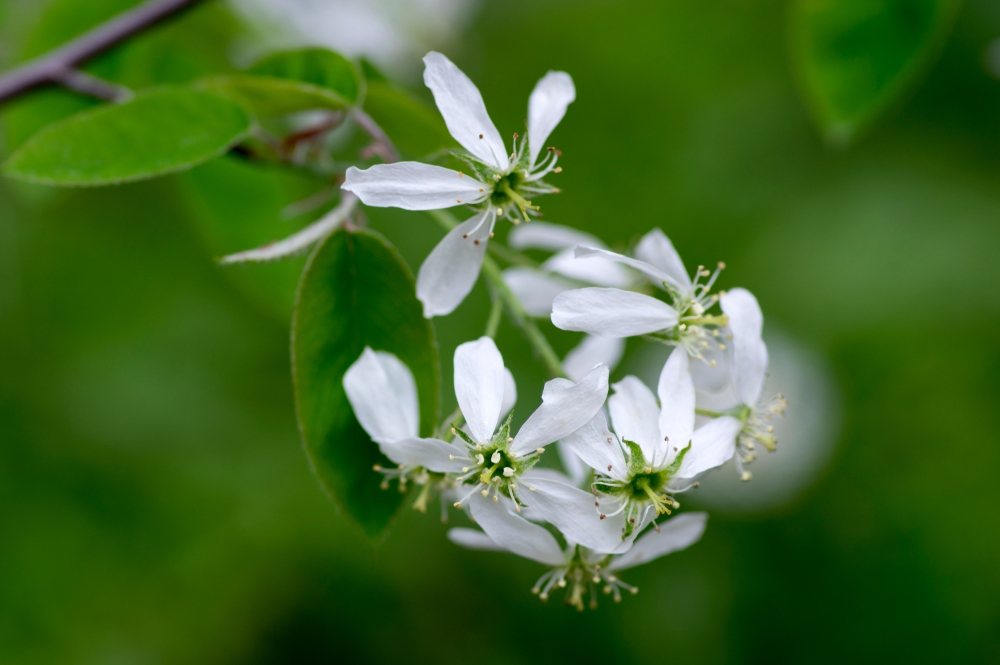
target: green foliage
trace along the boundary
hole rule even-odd
[[[275,117],[307,110],[322,109],[339,110],[351,105],[347,99],[328,89],[305,83],[280,78],[245,75],[208,78],[198,83],[198,87],[204,90],[212,91],[234,99],[253,113],[261,117]]]
[[[390,465],[355,419],[342,385],[343,374],[367,346],[393,353],[412,370],[420,397],[421,435],[430,435],[437,419],[440,375],[437,347],[433,327],[423,316],[421,305],[416,298],[414,278],[396,250],[380,236],[370,232],[340,230],[328,238],[312,255],[300,282],[292,328],[293,377],[300,430],[315,473],[339,509],[354,519],[373,541],[379,541],[405,498],[397,492],[380,489],[381,476],[371,468],[376,464]]]
[[[292,80],[331,90],[352,103],[357,101],[359,89],[358,74],[352,62],[338,53],[323,48],[311,48],[273,54],[251,68],[250,73],[255,75]]]
[[[446,126],[438,113],[414,99],[409,95],[382,82],[373,81],[368,84],[364,105],[365,110],[393,140],[399,150],[412,156],[423,156],[445,149],[456,148],[457,144],[448,132]]]
[[[243,138],[249,127],[249,118],[237,104],[211,93],[178,88],[164,88],[142,94],[126,104],[104,106],[77,115],[47,128],[35,136],[12,155],[4,166],[6,175],[25,181],[60,186],[97,186],[139,180],[187,169],[223,153]]]
[[[794,65],[815,119],[830,141],[847,142],[913,87],[934,59],[951,29],[960,0],[795,0],[791,6],[791,34]]]

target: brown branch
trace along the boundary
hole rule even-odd
[[[127,90],[115,85],[90,76],[78,70],[79,65],[125,40],[157,24],[202,1],[198,0],[149,0],[115,17],[55,49],[14,69],[0,77],[0,105],[45,84],[58,84],[82,93],[103,99],[120,100]]]

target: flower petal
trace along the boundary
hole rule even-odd
[[[553,535],[541,526],[534,524],[511,512],[510,501],[496,501],[480,496],[478,492],[471,497],[469,504],[473,517],[491,539],[513,553],[548,565],[557,566],[566,565],[566,556]]]
[[[353,167],[348,168],[342,188],[357,195],[360,200],[367,205],[378,207],[395,207],[410,210],[427,210],[447,208],[459,205],[477,203],[486,199],[492,191],[492,187],[452,169],[416,162],[399,162],[391,164],[378,164],[364,170]]]
[[[669,357],[660,374],[658,385],[658,394],[661,406],[658,421],[661,442],[660,451],[652,466],[657,467],[668,459],[667,451],[671,449],[681,449],[687,445],[693,433],[695,420],[695,393],[687,350],[677,346]],[[675,456],[669,454],[670,460]]]
[[[564,372],[574,381],[580,380],[590,369],[599,364],[603,364],[612,369],[618,364],[624,352],[625,346],[624,340],[620,338],[598,337],[588,334],[578,345],[567,354],[563,361]]]
[[[604,243],[594,236],[567,226],[538,221],[534,221],[529,224],[524,224],[514,227],[510,232],[507,242],[513,249],[536,249],[554,251],[572,248],[581,244],[596,247],[605,248]]]
[[[534,167],[538,156],[550,134],[563,118],[569,104],[575,100],[575,88],[571,78],[566,72],[549,71],[536,85],[529,98],[528,121],[528,137],[530,152],[530,164]]]
[[[500,171],[505,170],[509,162],[503,140],[488,114],[480,92],[473,82],[443,54],[431,51],[423,59],[425,65],[424,82],[431,90],[450,133],[463,147],[482,161]]]
[[[635,248],[635,257],[673,278],[683,299],[689,299],[693,296],[692,282],[680,257],[667,237],[660,228],[656,228],[647,233]]]
[[[733,356],[732,373],[735,392],[744,404],[754,407],[758,404],[766,376],[768,361],[768,355],[766,346],[762,339],[763,316],[756,298],[744,288],[734,288],[723,295],[720,300],[722,310],[729,318],[729,328],[733,336]]]
[[[390,353],[374,351],[366,346],[361,355],[346,371],[343,380],[345,392],[359,422],[372,439],[380,444],[406,438],[418,436],[419,414],[417,389],[411,372],[400,360]]]
[[[615,435],[610,432],[603,408],[583,427],[561,440],[561,448],[569,449],[589,466],[602,474],[609,475],[617,479],[625,479],[628,475],[624,454]]]
[[[466,453],[457,447],[437,439],[408,438],[395,441],[381,443],[380,447],[383,453],[391,460],[397,464],[408,466],[421,466],[438,473],[461,472],[462,468],[470,464],[470,460],[466,457]]]
[[[675,290],[680,291],[682,287],[677,282],[673,276],[643,261],[638,260],[607,250],[585,246],[579,246],[575,248],[576,258],[593,257],[599,257],[629,266],[643,273],[657,285],[662,287],[663,282],[669,285]]]
[[[735,440],[742,426],[740,421],[727,415],[713,420],[699,428],[692,434],[691,447],[686,454],[680,468],[676,474],[675,478],[692,478],[729,460],[735,452]]]
[[[587,467],[578,455],[561,440],[556,443],[557,451],[562,465],[571,481],[573,485],[579,487],[583,484],[587,477],[588,471]]]
[[[427,257],[418,272],[416,292],[424,307],[424,316],[428,318],[451,313],[464,299],[472,289],[478,277],[485,254],[490,232],[495,220],[495,212],[492,208],[479,213],[450,231]]]
[[[542,268],[548,271],[566,276],[572,279],[599,286],[614,287],[626,287],[633,282],[628,271],[619,264],[613,261],[598,257],[577,257],[573,249],[566,249],[558,253],[543,263]]]
[[[613,385],[614,393],[608,401],[609,410],[614,430],[622,441],[628,440],[638,444],[648,462],[652,463],[661,447],[661,437],[658,425],[659,408],[655,397],[648,387],[634,376],[626,376],[619,382]]]
[[[559,329],[586,332],[601,337],[626,337],[642,335],[674,327],[678,320],[676,311],[668,305],[650,296],[617,289],[591,287],[563,292],[554,300],[551,321]]]
[[[504,367],[504,390],[503,399],[500,412],[500,418],[505,417],[515,406],[517,398],[516,383],[510,370]]]
[[[595,367],[578,382],[567,385],[565,380],[556,380],[548,382],[542,396],[543,401],[540,407],[523,424],[510,447],[510,451],[515,455],[520,456],[565,437],[586,424],[603,405],[607,397],[609,368],[603,365]]]
[[[482,337],[478,340],[465,343],[457,347],[454,356],[454,384],[457,401],[466,420],[472,437],[478,442],[485,442],[491,439],[498,423],[503,404],[505,388],[505,377],[503,359],[493,340],[488,337]]]
[[[530,316],[543,317],[551,314],[553,301],[561,292],[574,288],[572,285],[532,268],[517,266],[503,270],[503,280],[519,299],[524,309]]]
[[[466,528],[452,528],[447,533],[448,539],[460,546],[469,549],[491,551],[509,551],[495,542],[485,533],[478,530]]]
[[[687,548],[699,540],[704,532],[708,517],[707,513],[684,513],[659,524],[659,530],[651,530],[638,539],[629,551],[614,558],[608,566],[608,570],[620,570],[643,564],[670,553]]]
[[[522,475],[521,488],[527,487],[529,491],[521,493],[524,500],[550,523],[558,528],[568,540],[603,553],[626,552],[631,546],[636,534],[623,541],[624,517],[620,514],[600,519],[593,494],[537,473],[533,470]]]

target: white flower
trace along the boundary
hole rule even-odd
[[[392,354],[365,347],[361,355],[347,370],[343,378],[343,387],[357,419],[385,456],[399,466],[395,469],[386,469],[377,465],[374,469],[386,475],[383,487],[387,489],[389,478],[397,478],[402,492],[410,479],[423,487],[413,506],[424,512],[433,487],[443,488],[446,473],[460,471],[463,464],[447,459],[457,451],[455,447],[437,439],[419,437],[419,408],[416,384],[408,367]],[[427,465],[427,459],[433,459],[435,464]]]
[[[660,375],[658,386],[659,404],[651,391],[637,378],[629,376],[613,386],[615,393],[609,400],[609,408],[616,435],[609,430],[603,413],[598,413],[589,424],[562,441],[599,474],[593,484],[593,489],[602,495],[597,502],[601,520],[624,513],[626,519],[624,536],[643,528],[648,517],[655,520],[655,514],[668,513],[679,505],[673,498],[674,494],[696,486],[693,478],[726,462],[734,453],[732,442],[743,424],[735,418],[723,415],[695,430],[695,394],[687,352],[677,347],[671,354]]]
[[[584,285],[612,286],[626,288],[634,282],[633,274],[618,263],[601,258],[575,259],[572,248],[580,244],[604,248],[604,244],[594,236],[568,227],[541,222],[514,228],[508,239],[508,244],[515,249],[538,249],[556,252],[537,269],[524,266],[514,266],[504,270],[503,277],[506,284],[517,297],[528,314],[537,317],[549,317],[552,312],[552,302],[559,293]],[[604,364],[613,369],[621,359],[625,346],[624,339],[588,335],[563,360],[564,372],[576,381],[597,364]]]
[[[777,441],[771,421],[774,417],[783,415],[787,403],[781,394],[766,402],[762,402],[762,393],[768,366],[768,350],[762,338],[763,316],[756,298],[746,289],[735,288],[722,295],[720,304],[723,311],[727,316],[732,345],[729,363],[732,399],[728,407],[743,424],[736,438],[737,465],[744,480],[749,480],[752,474],[743,467],[755,461],[757,444],[763,445],[769,452],[776,449]]]
[[[690,513],[677,516],[639,538],[626,554],[612,555],[577,545],[569,541],[564,549],[548,530],[512,513],[504,504],[485,503],[475,511],[477,521],[487,533],[467,528],[453,528],[448,533],[448,537],[457,544],[471,549],[508,551],[552,567],[536,583],[532,591],[546,601],[552,589],[569,587],[566,594],[566,603],[583,611],[583,597],[590,591],[590,607],[595,610],[597,590],[601,584],[605,594],[613,594],[615,602],[620,602],[622,588],[634,594],[639,590],[616,577],[619,571],[645,563],[675,551],[682,550],[698,541],[706,528],[706,513]]]
[[[650,295],[614,288],[587,287],[564,292],[555,297],[552,306],[552,323],[561,329],[585,332],[595,336],[617,338],[646,335],[665,343],[685,348],[690,355],[702,359],[704,350],[719,346],[719,328],[726,323],[725,316],[710,316],[707,312],[718,300],[718,296],[709,292],[724,264],[712,273],[700,265],[692,282],[678,254],[661,230],[655,229],[643,237],[635,250],[635,259],[598,247],[581,245],[575,248],[576,259],[593,260],[596,256],[634,268],[654,285],[666,291],[671,299],[671,305]],[[704,277],[708,278],[704,284],[700,280]]]
[[[562,171],[556,164],[560,152],[549,148],[544,159],[538,160],[545,142],[575,97],[575,89],[568,73],[550,71],[538,82],[529,99],[527,136],[521,141],[515,133],[512,153],[508,154],[503,141],[487,112],[481,95],[475,84],[444,55],[432,51],[424,59],[425,67],[424,80],[432,92],[450,133],[467,152],[459,155],[470,167],[471,174],[427,164],[412,162],[377,165],[363,171],[353,167],[348,169],[343,189],[355,193],[366,205],[414,210],[430,210],[465,205],[480,209],[477,214],[448,233],[438,246],[428,257],[418,273],[417,294],[423,303],[427,317],[450,313],[459,305],[475,283],[497,217],[505,217],[516,224],[538,215],[538,207],[530,200],[533,196],[559,191],[542,180],[549,173]]]
[[[568,435],[590,420],[603,405],[608,391],[608,367],[597,366],[578,382],[556,379],[546,383],[542,395],[542,404],[525,422],[515,436],[510,435],[510,417],[501,424],[504,371],[503,360],[492,339],[485,337],[460,345],[455,352],[455,390],[460,409],[467,423],[466,428],[455,432],[464,444],[464,451],[454,459],[462,460],[464,465],[456,482],[467,487],[467,493],[455,503],[459,505],[475,494],[498,501],[502,497],[509,498],[518,512],[526,503],[521,485],[521,477],[534,466],[545,446]]]

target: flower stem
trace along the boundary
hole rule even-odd
[[[492,296],[492,308],[486,326],[485,336],[495,339],[503,310],[503,302],[499,296],[495,292]]]
[[[699,415],[716,418],[724,416],[724,414],[718,412],[700,408],[695,407],[695,414]]]
[[[501,272],[496,263],[489,257],[484,257],[482,273],[503,302],[512,323],[521,329],[528,342],[545,365],[550,375],[554,378],[568,378],[562,366],[561,361],[533,320],[525,311],[518,298],[509,288],[503,280]]]
[[[520,329],[553,378],[568,378],[562,366],[561,361],[533,320],[524,309],[518,298],[509,288],[504,281],[499,266],[488,256],[483,261],[482,272],[497,300],[501,301],[506,308],[511,322]],[[430,210],[426,213],[447,231],[457,226],[457,222],[451,214],[443,210]]]

